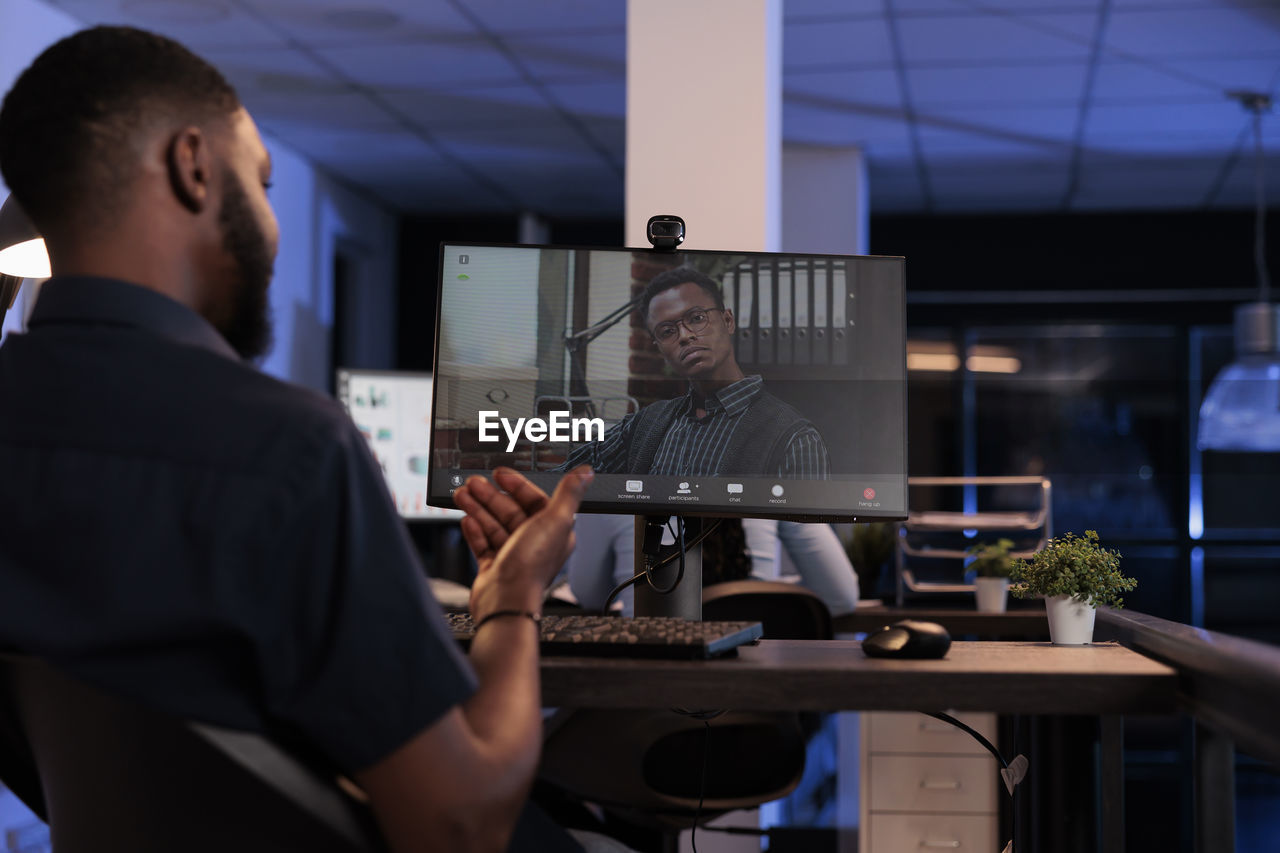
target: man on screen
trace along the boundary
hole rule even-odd
[[[736,360],[733,345],[736,318],[726,306],[716,281],[691,267],[678,267],[657,275],[646,285],[639,310],[656,345],[671,370],[688,381],[688,393],[681,397],[654,403],[624,418],[601,440],[573,449],[560,472],[588,462],[598,473],[615,473],[698,476],[734,475],[776,476],[791,479],[828,479],[829,463],[826,445],[814,425],[783,401],[765,391],[760,375],[745,376]]]

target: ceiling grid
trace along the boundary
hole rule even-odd
[[[1241,165],[1249,118],[1225,92],[1243,89],[1275,93],[1280,67],[1280,5],[1272,0],[784,0],[783,143],[864,149],[872,212],[1005,212],[1251,208],[1253,178]],[[625,0],[44,0],[86,23],[126,23],[172,35],[206,56],[228,75],[263,128],[337,177],[398,210],[423,214],[535,212],[549,217],[620,217],[624,204],[626,51]],[[1280,115],[1263,117],[1269,197],[1280,199]],[[673,57],[673,68],[696,58]]]

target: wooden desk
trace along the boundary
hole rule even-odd
[[[1080,647],[1054,646],[1046,642],[954,642],[944,660],[919,661],[866,658],[856,641],[764,641],[740,649],[738,657],[708,661],[669,661],[603,658],[549,657],[541,661],[544,706],[598,708],[683,708],[761,710],[980,710],[1007,713],[1070,715],[1173,713],[1176,709],[1177,676],[1173,669],[1113,642]]]
[[[1102,805],[1099,822],[1102,844],[1076,838],[1059,847],[1039,846],[1026,835],[1035,828],[1026,796],[1023,800],[1018,849],[1099,849],[1107,853],[1123,851],[1123,817],[1118,808],[1123,784],[1120,721],[1125,714],[1167,714],[1177,712],[1178,675],[1174,669],[1119,644],[1103,643],[1080,647],[1055,646],[1047,642],[954,641],[945,659],[921,661],[866,658],[856,641],[764,641],[740,649],[738,657],[708,661],[667,661],[607,658],[544,658],[541,665],[543,705],[566,708],[819,711],[974,710],[1072,720],[1100,719],[1101,737],[1073,731],[1065,740],[1074,756],[1092,756],[1095,743],[1103,756],[1100,780],[1089,770],[1054,780],[1059,785],[1041,796],[1073,826],[1100,801]],[[1048,833],[1062,835],[1061,824],[1044,822]],[[1056,753],[1044,766],[1060,767]],[[1032,766],[1039,769],[1040,757],[1032,754]]]
[[[914,619],[942,624],[954,637],[971,635],[992,638],[1048,638],[1048,627],[1044,606],[1032,608],[1020,608],[1001,613],[990,613],[959,609],[944,609],[894,608],[882,606],[862,607],[853,612],[833,618],[833,627],[836,633],[860,633],[869,632],[902,619]]]

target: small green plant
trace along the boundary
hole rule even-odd
[[[877,594],[882,568],[893,557],[896,535],[896,525],[887,522],[855,523],[851,539],[845,548],[858,577],[861,597],[870,598]]]
[[[979,543],[966,550],[967,554],[974,557],[968,568],[974,571],[978,577],[1001,578],[1010,577],[1012,559],[1008,555],[1014,544],[1012,540],[1005,538],[1001,538],[994,543]]]
[[[852,536],[846,550],[851,562],[856,568],[865,570],[878,569],[893,556],[894,540],[894,525],[886,522],[871,522],[854,525]]]
[[[1125,577],[1119,569],[1121,555],[1118,551],[1101,548],[1097,531],[1086,530],[1082,539],[1069,532],[1064,537],[1051,539],[1043,550],[1036,553],[1029,560],[1015,559],[1011,566],[1012,594],[1018,598],[1066,596],[1095,607],[1100,603],[1122,608],[1124,602],[1119,593],[1132,591],[1137,585],[1136,579]]]

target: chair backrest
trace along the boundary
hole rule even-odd
[[[544,742],[541,778],[583,798],[602,804],[633,822],[684,827],[701,802],[703,818],[729,810],[753,807],[785,796],[797,787],[804,770],[807,730],[801,714],[731,711],[711,720],[709,733],[699,719],[669,711],[576,711],[565,715]],[[707,620],[761,620],[765,639],[831,639],[831,615],[822,600],[809,589],[781,582],[743,580],[710,585],[703,590],[703,618]],[[708,747],[704,772],[703,743]]]
[[[259,735],[188,722],[93,689],[62,674],[39,660],[17,655],[0,655],[0,773],[17,795],[50,824],[52,845],[60,853],[173,851],[276,851],[299,850],[345,853],[386,850],[370,812],[338,786],[336,778],[322,774]]]
[[[705,587],[702,596],[703,620],[757,620],[763,622],[763,639],[829,639],[833,637],[832,620],[827,606],[815,593],[804,587],[783,582],[748,579],[715,584]]]
[[[674,711],[574,710],[545,739],[539,777],[572,794],[610,809],[636,823],[666,825],[668,817],[684,827],[700,805],[703,820],[732,809],[752,808],[787,795],[799,784],[805,761],[805,734],[796,714],[730,711],[711,719],[709,732],[701,720]],[[704,744],[707,749],[707,762],[703,763]]]

